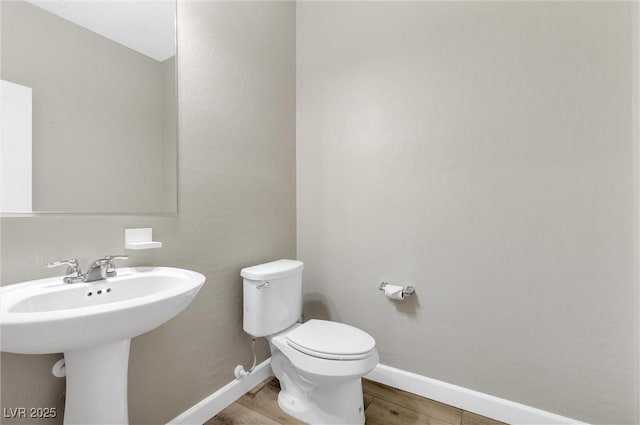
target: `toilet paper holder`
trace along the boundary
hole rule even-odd
[[[415,294],[415,288],[412,286],[404,286],[403,289],[402,293],[404,297]],[[378,289],[381,291],[384,291],[386,286],[388,285],[388,282],[383,282],[379,285]]]

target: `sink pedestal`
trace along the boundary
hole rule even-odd
[[[113,343],[106,344],[80,350],[68,351],[64,353],[66,368],[66,397],[64,417],[64,424],[128,424],[127,387],[128,366],[130,343],[130,338]]]

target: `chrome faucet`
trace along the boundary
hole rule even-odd
[[[129,255],[108,255],[105,257],[94,261],[85,275],[82,273],[78,263],[77,259],[73,258],[69,260],[51,262],[46,265],[50,268],[64,265],[68,265],[66,275],[63,279],[63,283],[90,282],[99,280],[103,280],[110,277],[115,277],[117,274],[114,263],[114,260],[119,259],[128,259]]]
[[[127,255],[107,255],[106,257],[96,260],[89,268],[86,274],[84,275],[83,282],[90,282],[98,280],[102,280],[110,277],[114,277],[117,275],[114,264],[113,260],[118,259],[127,259],[130,257]]]

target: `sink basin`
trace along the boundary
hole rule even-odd
[[[95,282],[65,284],[60,277],[32,281],[0,287],[0,351],[25,354],[48,354],[80,349],[136,336],[156,328],[178,314],[189,305],[205,281],[205,277],[199,273],[181,269],[161,267],[141,267],[137,268],[119,268],[117,277]]]
[[[64,424],[78,423],[89,424],[96,423],[128,423],[126,392],[129,347],[131,338],[156,328],[186,309],[205,282],[205,276],[193,271],[164,267],[135,267],[131,268],[118,268],[116,277],[87,283],[64,284],[61,277],[36,280],[0,287],[0,350],[13,353],[32,354],[64,353],[67,378],[67,393]]]

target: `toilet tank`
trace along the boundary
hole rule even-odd
[[[296,323],[301,316],[302,300],[301,296],[303,263],[300,261],[283,259],[242,269],[240,274],[243,278],[243,330],[254,337],[261,337],[277,333]]]

